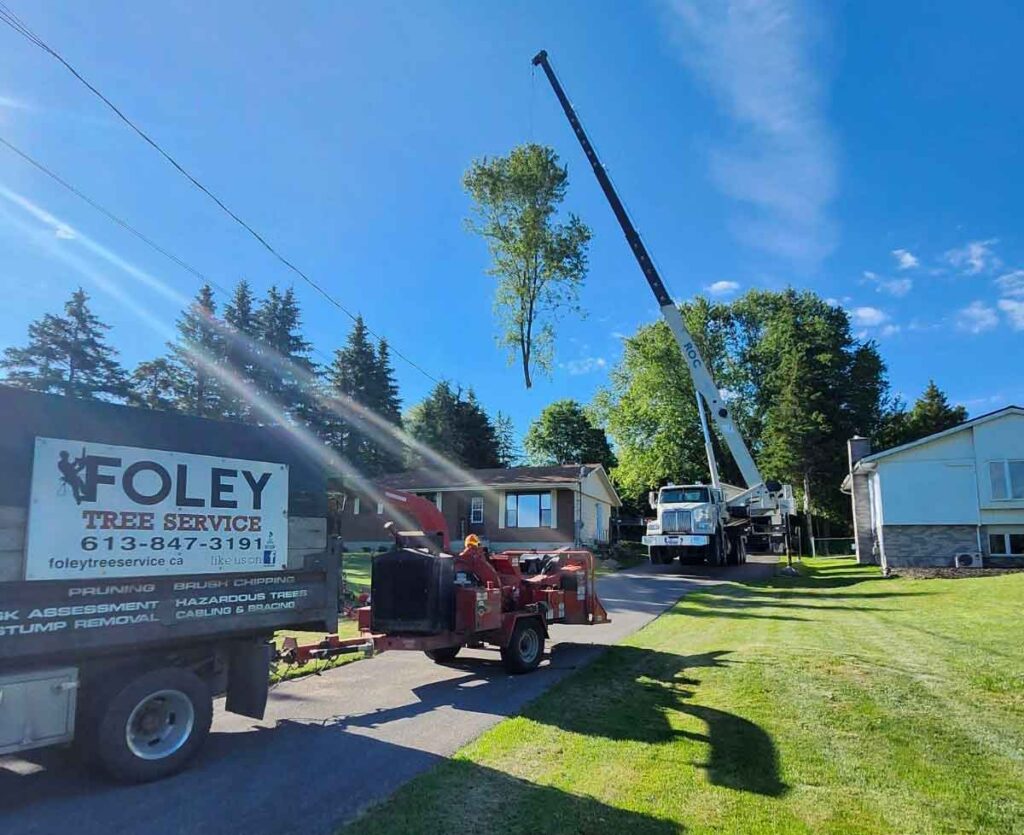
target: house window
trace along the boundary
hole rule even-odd
[[[355,497],[353,501],[353,515],[359,515],[360,511],[360,497]]]
[[[543,493],[506,493],[506,527],[532,528],[552,526],[551,492]]]
[[[384,503],[382,502],[377,502],[377,514],[381,516],[384,512]]]
[[[989,461],[989,471],[993,500],[1001,500],[1020,499],[1024,498],[1024,460]]]
[[[484,501],[483,497],[472,497],[471,501],[470,518],[470,524],[482,524],[484,520],[483,516],[484,512]]]
[[[989,534],[989,539],[990,553],[994,556],[1024,556],[1024,533],[996,533],[994,534]]]

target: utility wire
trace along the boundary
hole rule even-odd
[[[190,182],[255,239],[272,255],[327,300],[355,322],[357,315],[353,313],[296,265],[284,256],[250,225],[240,217],[188,171],[98,89],[88,81],[61,55],[43,41],[4,4],[0,1],[0,20],[62,64],[73,76],[95,95],[127,125]],[[395,355],[435,383],[442,382],[396,348],[389,346]],[[379,340],[386,338],[367,327],[367,332]]]
[[[197,278],[203,283],[212,286],[228,296],[230,292],[225,286],[215,281],[180,257],[163,247],[131,224],[91,198],[55,172],[1,136],[0,144],[45,175],[49,177],[81,200],[157,252]],[[335,360],[316,346],[311,346],[311,352],[325,361],[329,367]]]

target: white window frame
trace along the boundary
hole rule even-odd
[[[1012,476],[1011,464],[1016,464],[1024,468],[1024,460],[1020,459],[1002,459],[988,461],[988,467],[991,495],[993,501],[1019,501],[1024,500],[1024,482],[1016,483]],[[993,478],[993,464],[1002,468],[1002,496],[997,496],[996,482]]]
[[[382,502],[377,502],[377,514],[381,516],[384,512],[384,503]]]
[[[480,496],[475,496],[471,498],[470,515],[470,524],[484,524],[484,498]]]

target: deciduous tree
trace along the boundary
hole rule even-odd
[[[524,444],[531,464],[542,465],[602,463],[609,471],[615,464],[615,459],[604,430],[594,424],[582,405],[571,398],[556,401],[544,408],[538,417],[530,426],[524,439]]]
[[[474,162],[464,177],[464,186],[474,201],[476,219],[470,222],[470,228],[486,238],[493,260],[489,273],[498,279],[494,305],[502,326],[497,340],[508,349],[510,362],[520,361],[527,389],[532,386],[533,370],[550,371],[554,346],[554,320],[566,310],[578,310],[578,293],[587,273],[587,250],[591,234],[587,226],[573,213],[562,223],[556,216],[568,188],[567,171],[551,148],[528,143],[516,148],[506,157],[485,158]]]

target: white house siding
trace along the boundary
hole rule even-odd
[[[878,550],[883,565],[952,565],[957,554],[982,552],[989,558],[988,533],[1024,533],[1024,499],[997,500],[993,498],[989,467],[991,461],[1024,459],[1024,415],[1010,412],[910,448],[882,456],[872,462],[876,468],[870,479],[872,494],[872,526],[878,539]]]

